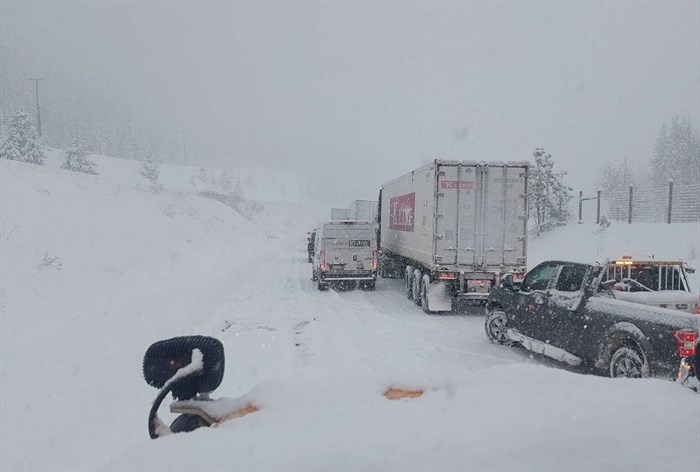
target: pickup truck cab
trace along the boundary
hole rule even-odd
[[[698,316],[653,306],[647,306],[615,299],[611,294],[610,283],[601,283],[605,273],[604,266],[562,261],[545,261],[528,272],[521,284],[515,286],[506,277],[504,285],[492,290],[488,302],[489,312],[485,324],[486,336],[494,343],[508,345],[519,344],[528,349],[574,366],[585,364],[603,371],[612,377],[660,377],[672,379],[676,376],[682,358],[693,356],[698,335]]]

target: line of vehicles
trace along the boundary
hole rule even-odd
[[[382,185],[374,213],[373,202],[356,201],[347,209],[332,209],[332,220],[320,224],[308,236],[308,258],[312,265],[312,278],[319,290],[327,290],[331,283],[357,283],[361,289],[374,290],[377,277],[403,278],[406,296],[427,313],[449,312],[461,305],[486,307],[485,333],[493,343],[522,347],[572,365],[585,365],[614,377],[672,377],[678,374],[681,363],[684,381],[695,379],[700,301],[690,289],[687,274],[694,271],[682,262],[626,257],[601,264],[584,264],[565,261],[545,261],[527,272],[528,162],[488,162],[436,160]]]

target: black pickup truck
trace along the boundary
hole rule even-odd
[[[521,284],[515,286],[509,278],[505,278],[501,286],[492,290],[488,301],[489,313],[485,322],[485,332],[493,343],[508,345],[519,344],[528,349],[574,366],[585,365],[598,369],[613,377],[653,377],[672,378],[677,374],[681,358],[694,356],[698,334],[699,316],[662,308],[615,300],[608,281],[603,281],[604,270],[603,266],[560,261],[545,261],[529,271]]]

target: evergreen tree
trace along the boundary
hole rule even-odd
[[[653,150],[653,157],[651,161],[652,179],[657,185],[665,185],[670,178],[681,185],[696,183],[700,180],[700,140],[689,119],[681,119],[679,115],[675,115],[671,121],[670,127],[663,123],[659,131]]]
[[[534,230],[536,237],[555,227],[566,224],[569,217],[568,204],[572,197],[571,188],[564,185],[563,180],[566,172],[554,172],[554,165],[551,154],[545,152],[544,148],[538,148],[532,153],[536,164],[530,168],[529,179],[529,199],[530,213],[534,220]]]
[[[152,153],[149,152],[146,159],[142,164],[140,172],[147,180],[154,184],[156,183],[159,177],[159,165],[158,161],[154,158]]]
[[[208,183],[209,180],[206,169],[204,167],[200,167],[198,176],[199,180],[203,183]]]
[[[222,171],[220,175],[219,183],[223,190],[228,193],[232,193],[234,189],[234,185],[233,182],[231,169],[227,165]]]
[[[44,165],[45,155],[43,147],[28,113],[21,110],[11,116],[5,128],[0,145],[0,158],[2,158],[41,165]]]
[[[72,171],[84,173],[86,174],[97,175],[97,173],[94,168],[95,164],[88,159],[84,150],[81,140],[76,136],[65,151],[65,160],[61,167],[62,169]]]

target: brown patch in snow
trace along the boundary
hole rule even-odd
[[[212,423],[212,427],[217,427],[223,423],[227,421],[243,417],[255,412],[259,411],[259,407],[251,403],[245,406],[238,409],[223,419],[213,424]]]
[[[409,390],[401,388],[391,387],[384,392],[383,396],[390,400],[397,400],[407,398],[416,398],[420,397],[424,394],[424,390]]]

